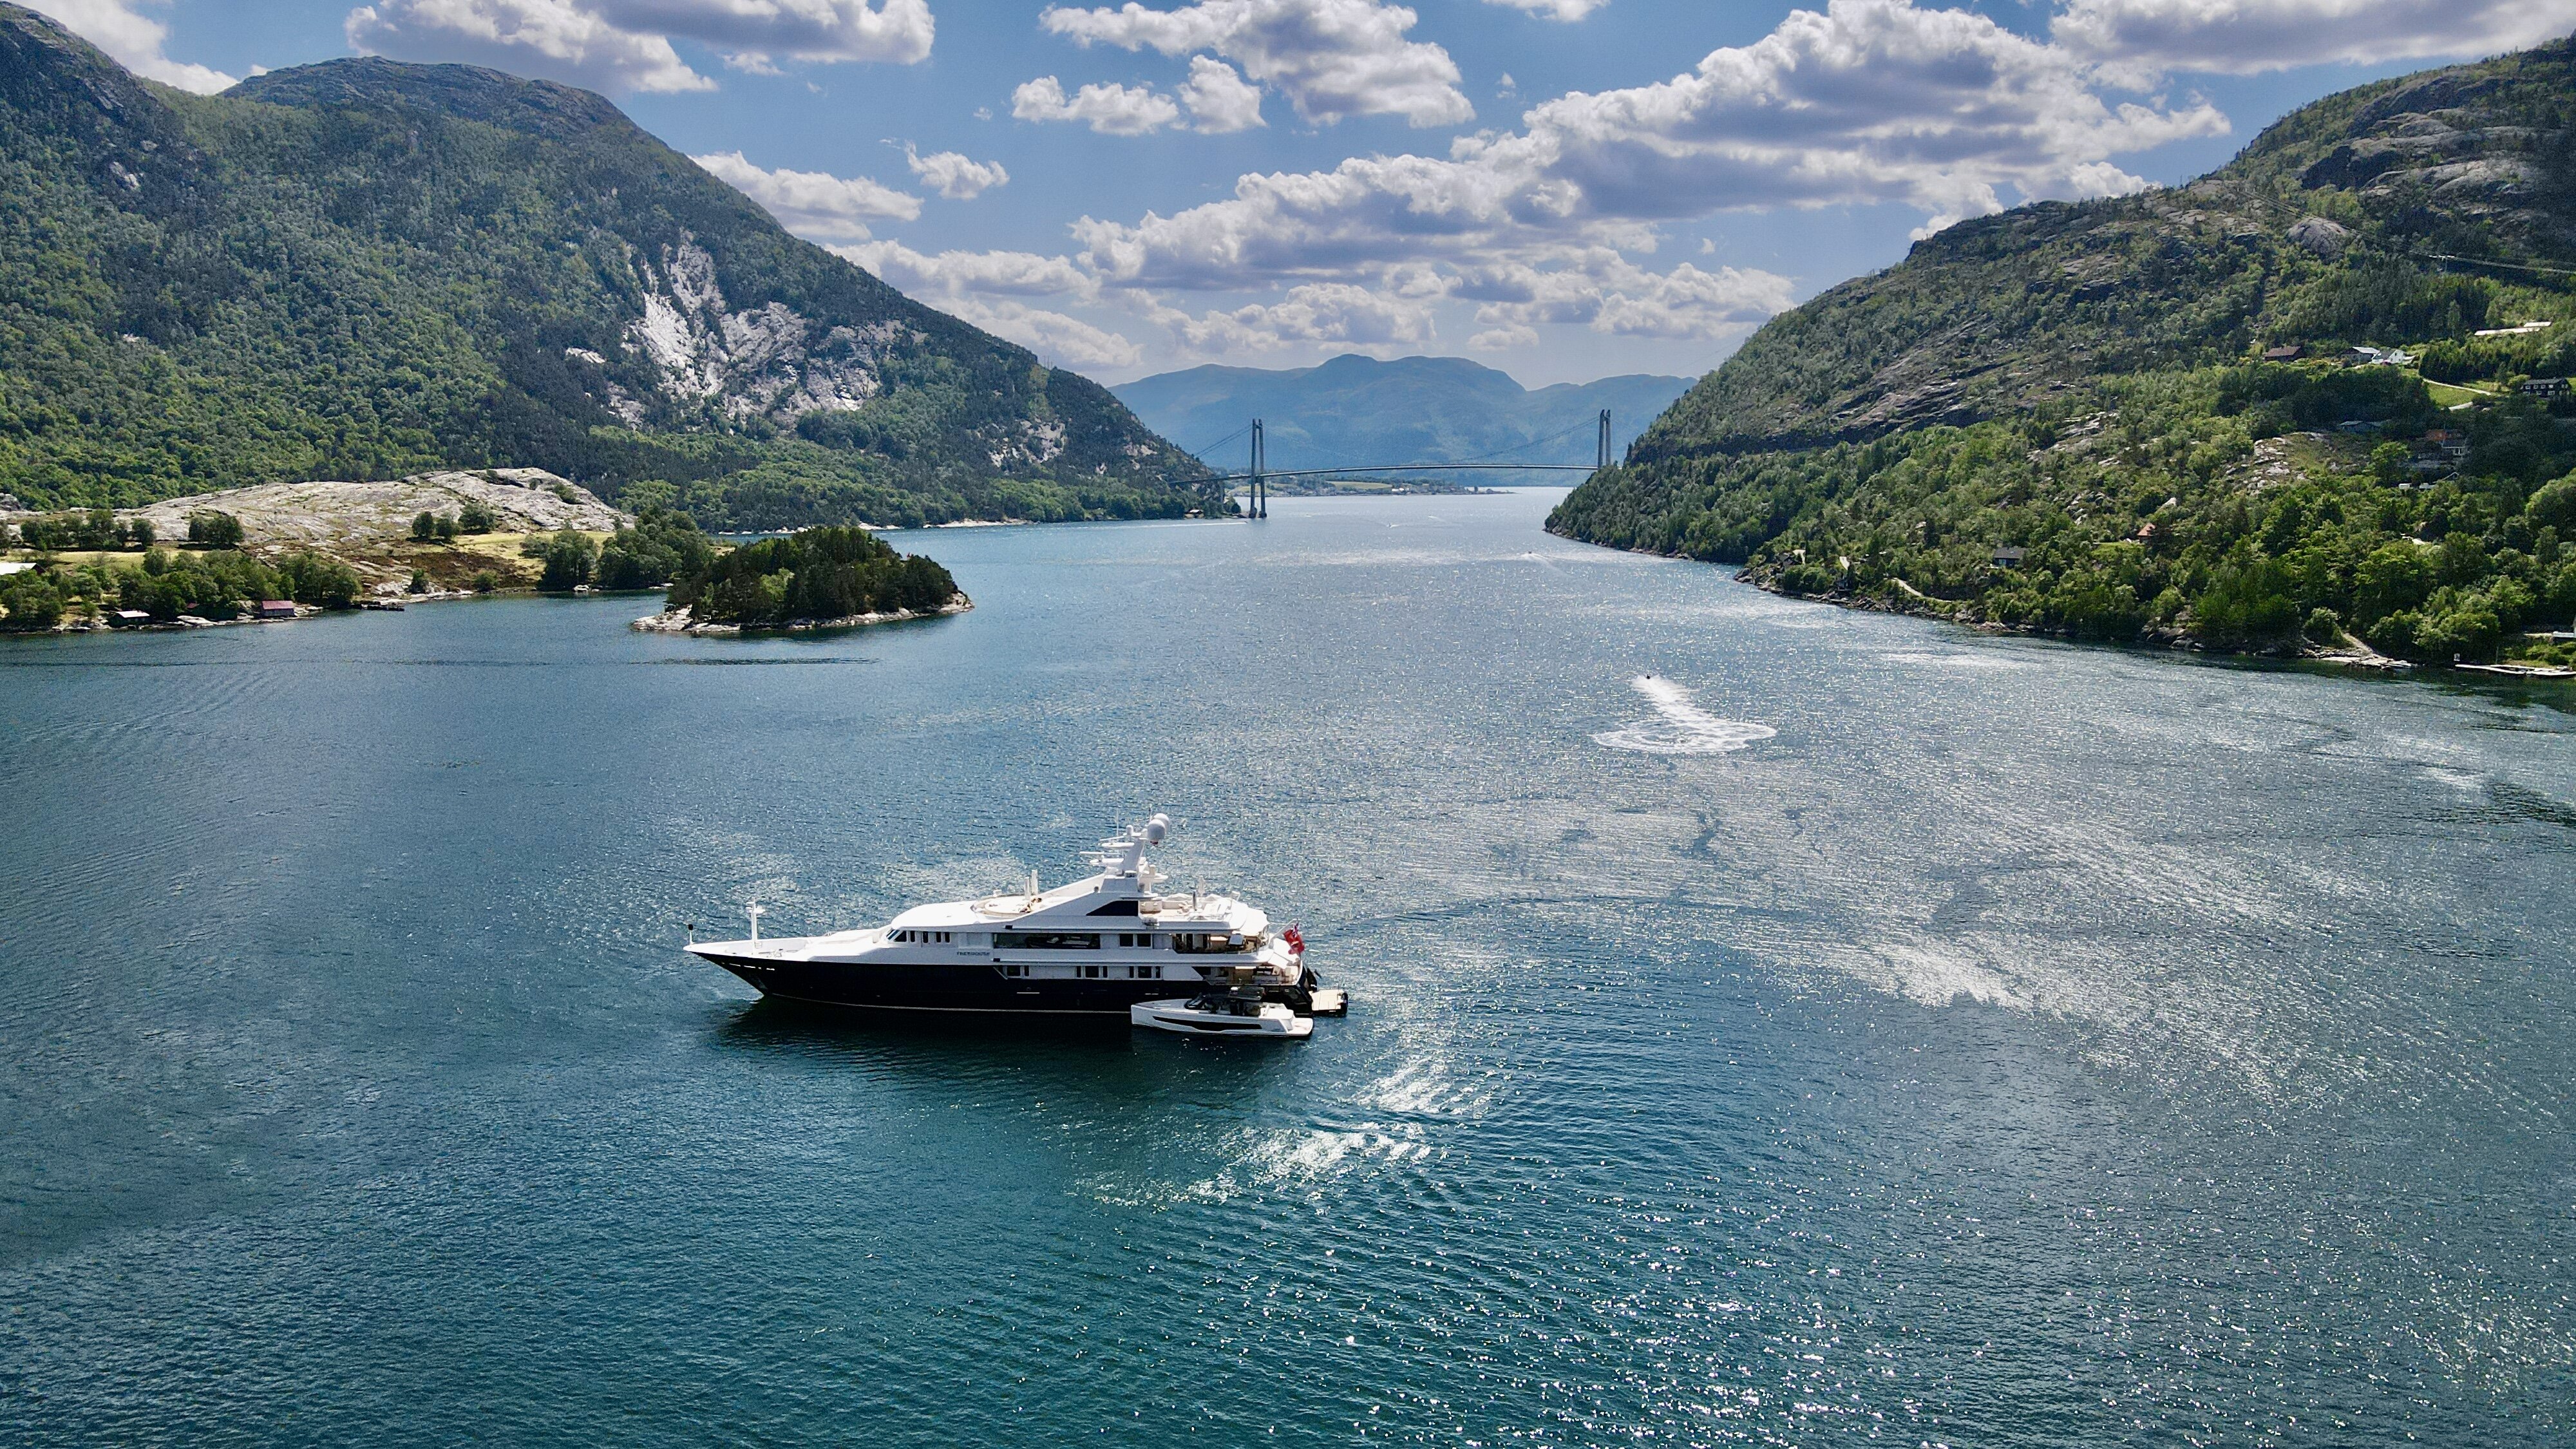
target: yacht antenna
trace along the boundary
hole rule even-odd
[[[747,904],[747,914],[750,920],[751,934],[750,939],[756,943],[759,939],[759,930],[758,921],[761,915],[765,914],[765,909],[756,900]]]
[[[689,944],[694,944],[694,937],[695,921],[683,922]]]

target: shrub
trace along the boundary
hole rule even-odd
[[[472,585],[475,592],[486,594],[493,592],[498,588],[497,576],[491,570],[483,570],[473,574]]]
[[[544,542],[539,554],[544,563],[538,587],[542,592],[568,592],[589,582],[597,559],[597,548],[587,536],[577,531],[567,529],[560,531]]]
[[[348,564],[318,554],[302,553],[291,557],[277,570],[288,597],[297,602],[335,609],[352,608],[361,586],[360,578]]]
[[[217,510],[201,510],[188,515],[189,542],[212,548],[236,548],[242,543],[244,536],[243,528],[237,517]]]
[[[460,509],[456,519],[458,531],[467,534],[485,534],[495,531],[498,525],[498,516],[493,510],[479,501],[468,500]]]
[[[0,618],[0,630],[19,632],[50,630],[60,623],[66,607],[63,595],[51,580],[33,572],[22,572],[0,579],[0,609],[6,609],[6,618]]]

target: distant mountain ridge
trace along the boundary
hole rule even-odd
[[[1470,461],[1506,453],[1505,462],[1590,463],[1594,453],[1594,420],[1602,407],[1612,410],[1615,454],[1692,384],[1688,378],[1635,374],[1526,390],[1508,374],[1463,358],[1418,356],[1386,361],[1352,353],[1306,368],[1276,370],[1210,365],[1146,377],[1110,389],[1149,426],[1184,447],[1200,447],[1238,430],[1256,415],[1263,418],[1268,466],[1279,470],[1384,463]],[[1203,460],[1230,472],[1243,467],[1239,441]],[[1465,476],[1487,481],[1535,481],[1549,475],[1496,473]],[[1527,446],[1557,434],[1571,434],[1542,449]]]
[[[0,2],[0,486],[33,506],[130,505],[209,489],[301,479],[387,478],[444,468],[541,466],[629,504],[681,501],[712,526],[1171,515],[1204,502],[1204,469],[1145,428],[1102,387],[900,294],[863,270],[789,235],[764,211],[586,91],[477,68],[345,59],[258,75],[219,97],[196,97],[141,81],[50,20]]]

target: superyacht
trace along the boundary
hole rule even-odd
[[[1159,816],[1100,844],[1097,874],[1048,890],[1032,874],[1027,891],[912,907],[884,925],[805,937],[761,937],[758,904],[750,905],[751,936],[734,941],[690,941],[686,950],[731,972],[765,995],[828,1004],[907,1012],[1029,1015],[1126,1021],[1137,1004],[1201,993],[1223,983],[1245,983],[1300,1018],[1342,1010],[1342,992],[1320,989],[1297,928],[1275,930],[1265,912],[1225,894],[1171,891],[1143,853],[1167,838],[1169,819]]]

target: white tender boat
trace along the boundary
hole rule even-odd
[[[1130,1008],[1130,1020],[1134,1026],[1187,1035],[1298,1039],[1312,1035],[1313,1013],[1299,1013],[1285,1004],[1268,1001],[1252,967],[1235,967],[1194,997],[1141,1002]]]
[[[1028,891],[913,907],[882,926],[800,937],[761,937],[755,903],[750,938],[689,943],[688,951],[733,973],[766,995],[887,1011],[1129,1019],[1135,1005],[1249,986],[1262,1002],[1298,1020],[1341,1010],[1341,992],[1320,992],[1296,928],[1276,929],[1261,910],[1222,893],[1166,890],[1168,879],[1145,860],[1144,850],[1165,840],[1170,822],[1162,815],[1103,843],[1093,859],[1101,873],[1048,891],[1032,876]]]

